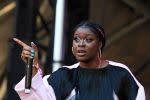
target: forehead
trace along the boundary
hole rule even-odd
[[[85,27],[80,27],[75,30],[74,35],[85,35],[96,36],[89,28]]]

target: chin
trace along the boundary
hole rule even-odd
[[[77,57],[79,58],[75,58],[80,62],[88,62],[90,60],[86,58]]]

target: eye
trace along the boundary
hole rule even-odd
[[[80,42],[80,41],[79,37],[74,37],[73,39],[76,43]]]
[[[87,38],[86,41],[88,43],[92,42],[94,40],[90,38]]]

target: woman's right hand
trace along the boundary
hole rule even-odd
[[[38,49],[36,45],[32,42],[31,41],[31,46],[30,46],[26,44],[20,40],[16,38],[13,38],[14,41],[23,47],[23,49],[21,55],[22,60],[27,64],[28,60],[31,56],[32,53],[31,50],[34,49],[35,55],[33,61],[33,68],[32,71],[33,69],[32,73],[32,77],[37,73],[39,68],[38,55]]]

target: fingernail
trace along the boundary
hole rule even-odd
[[[30,56],[31,59],[35,57],[34,56]]]
[[[34,57],[34,53],[31,53],[30,56]]]
[[[31,45],[35,45],[34,42],[31,42]]]
[[[34,49],[31,49],[31,53],[34,53]]]
[[[16,40],[16,38],[13,38],[13,40]]]

